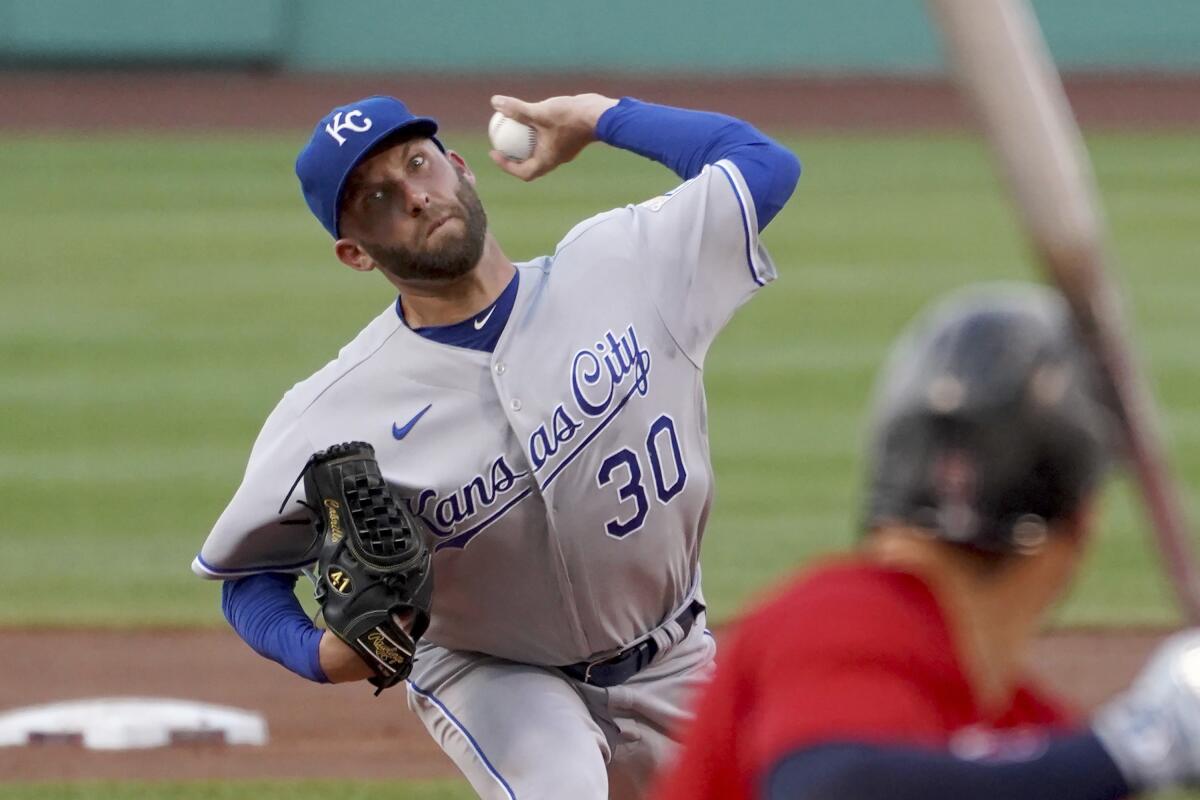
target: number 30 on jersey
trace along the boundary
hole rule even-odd
[[[605,524],[606,533],[615,538],[622,538],[640,529],[645,523],[650,503],[644,476],[642,454],[626,446],[607,456],[602,462],[596,477],[597,485],[601,488],[613,483],[618,483],[617,496],[625,510],[625,518],[615,517]],[[650,465],[654,495],[665,506],[684,489],[687,476],[674,421],[668,414],[662,414],[650,426],[642,449]]]

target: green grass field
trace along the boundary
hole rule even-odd
[[[320,366],[392,297],[382,278],[352,274],[334,261],[326,236],[305,211],[290,172],[296,137],[7,139],[0,150],[0,251],[5,252],[0,310],[0,417],[5,445],[0,456],[0,561],[39,582],[36,594],[5,581],[0,625],[221,625],[214,585],[190,577],[188,563],[234,488],[259,425],[284,390]],[[965,282],[1034,276],[978,144],[956,137],[889,138],[842,136],[791,140],[807,166],[797,196],[765,235],[782,277],[737,316],[711,353],[707,373],[717,497],[705,547],[706,583],[717,616],[725,616],[766,583],[816,553],[853,542],[858,496],[860,430],[869,384],[891,338],[928,298]],[[1195,136],[1101,136],[1091,140],[1142,347],[1163,406],[1172,454],[1196,505],[1200,457],[1200,377],[1194,348],[1200,333],[1197,220],[1200,216],[1200,142]],[[638,158],[599,147],[544,181],[526,185],[500,174],[485,158],[479,141],[467,140],[464,152],[476,166],[494,229],[511,257],[521,260],[547,251],[574,222],[596,211],[655,194],[674,183],[668,172]],[[1061,616],[1071,622],[1171,622],[1176,616],[1130,492],[1117,487],[1091,566]]]
[[[0,367],[0,557],[11,577],[0,585],[0,625],[77,626],[222,625],[216,585],[193,578],[188,563],[239,481],[254,435],[283,390],[321,366],[392,298],[382,278],[352,274],[333,259],[327,237],[303,207],[290,167],[301,135],[299,136],[0,138]],[[717,618],[727,616],[776,578],[816,554],[853,543],[857,513],[862,421],[871,380],[890,340],[917,309],[940,292],[974,281],[1035,277],[980,145],[958,136],[883,137],[842,135],[789,139],[807,168],[796,197],[765,235],[782,277],[738,314],[709,357],[707,379],[717,495],[705,546],[705,584]],[[1142,353],[1165,414],[1164,429],[1194,517],[1200,517],[1200,374],[1195,346],[1200,337],[1200,138],[1182,135],[1102,135],[1090,139]],[[573,223],[597,211],[660,193],[675,183],[668,171],[637,158],[598,147],[559,172],[528,186],[501,174],[486,158],[481,140],[450,137],[476,167],[493,228],[509,256],[519,261],[546,252]],[[1105,523],[1085,574],[1058,616],[1063,623],[1172,623],[1178,619],[1131,490],[1118,482],[1107,503]],[[150,797],[91,786],[24,788],[12,797]],[[171,797],[275,797],[260,787],[245,795],[197,787]],[[348,797],[380,797],[369,786]]]

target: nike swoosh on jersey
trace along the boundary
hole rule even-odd
[[[431,403],[420,411],[403,426],[399,426],[393,423],[392,432],[394,439],[399,440],[403,440],[426,412],[432,407]]]
[[[484,327],[496,309],[494,305],[483,318],[474,321],[474,329],[478,331]]]

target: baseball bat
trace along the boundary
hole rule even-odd
[[[1125,447],[1167,572],[1184,613],[1192,623],[1200,622],[1200,584],[1180,493],[1168,469],[1157,427],[1155,406],[1128,341],[1119,293],[1105,265],[1110,254],[1090,160],[1039,26],[1027,0],[928,0],[960,87],[979,115],[1002,175],[1020,215],[1022,225],[1043,268],[1068,302],[1082,335],[1101,365],[1125,439]]]

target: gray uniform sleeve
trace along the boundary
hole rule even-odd
[[[705,167],[700,174],[669,193],[633,207],[639,248],[645,254],[648,289],[661,317],[679,346],[697,366],[701,366],[710,344],[734,313],[756,290],[776,277],[775,267],[759,240],[755,207],[738,167],[726,159]]]
[[[315,560],[318,541],[305,512],[295,501],[303,498],[302,485],[298,487],[281,515],[278,510],[293,482],[315,449],[302,431],[300,418],[293,407],[286,395],[266,422],[253,447],[242,483],[210,533],[192,564],[193,571],[202,578],[229,579],[259,572],[297,570]]]

